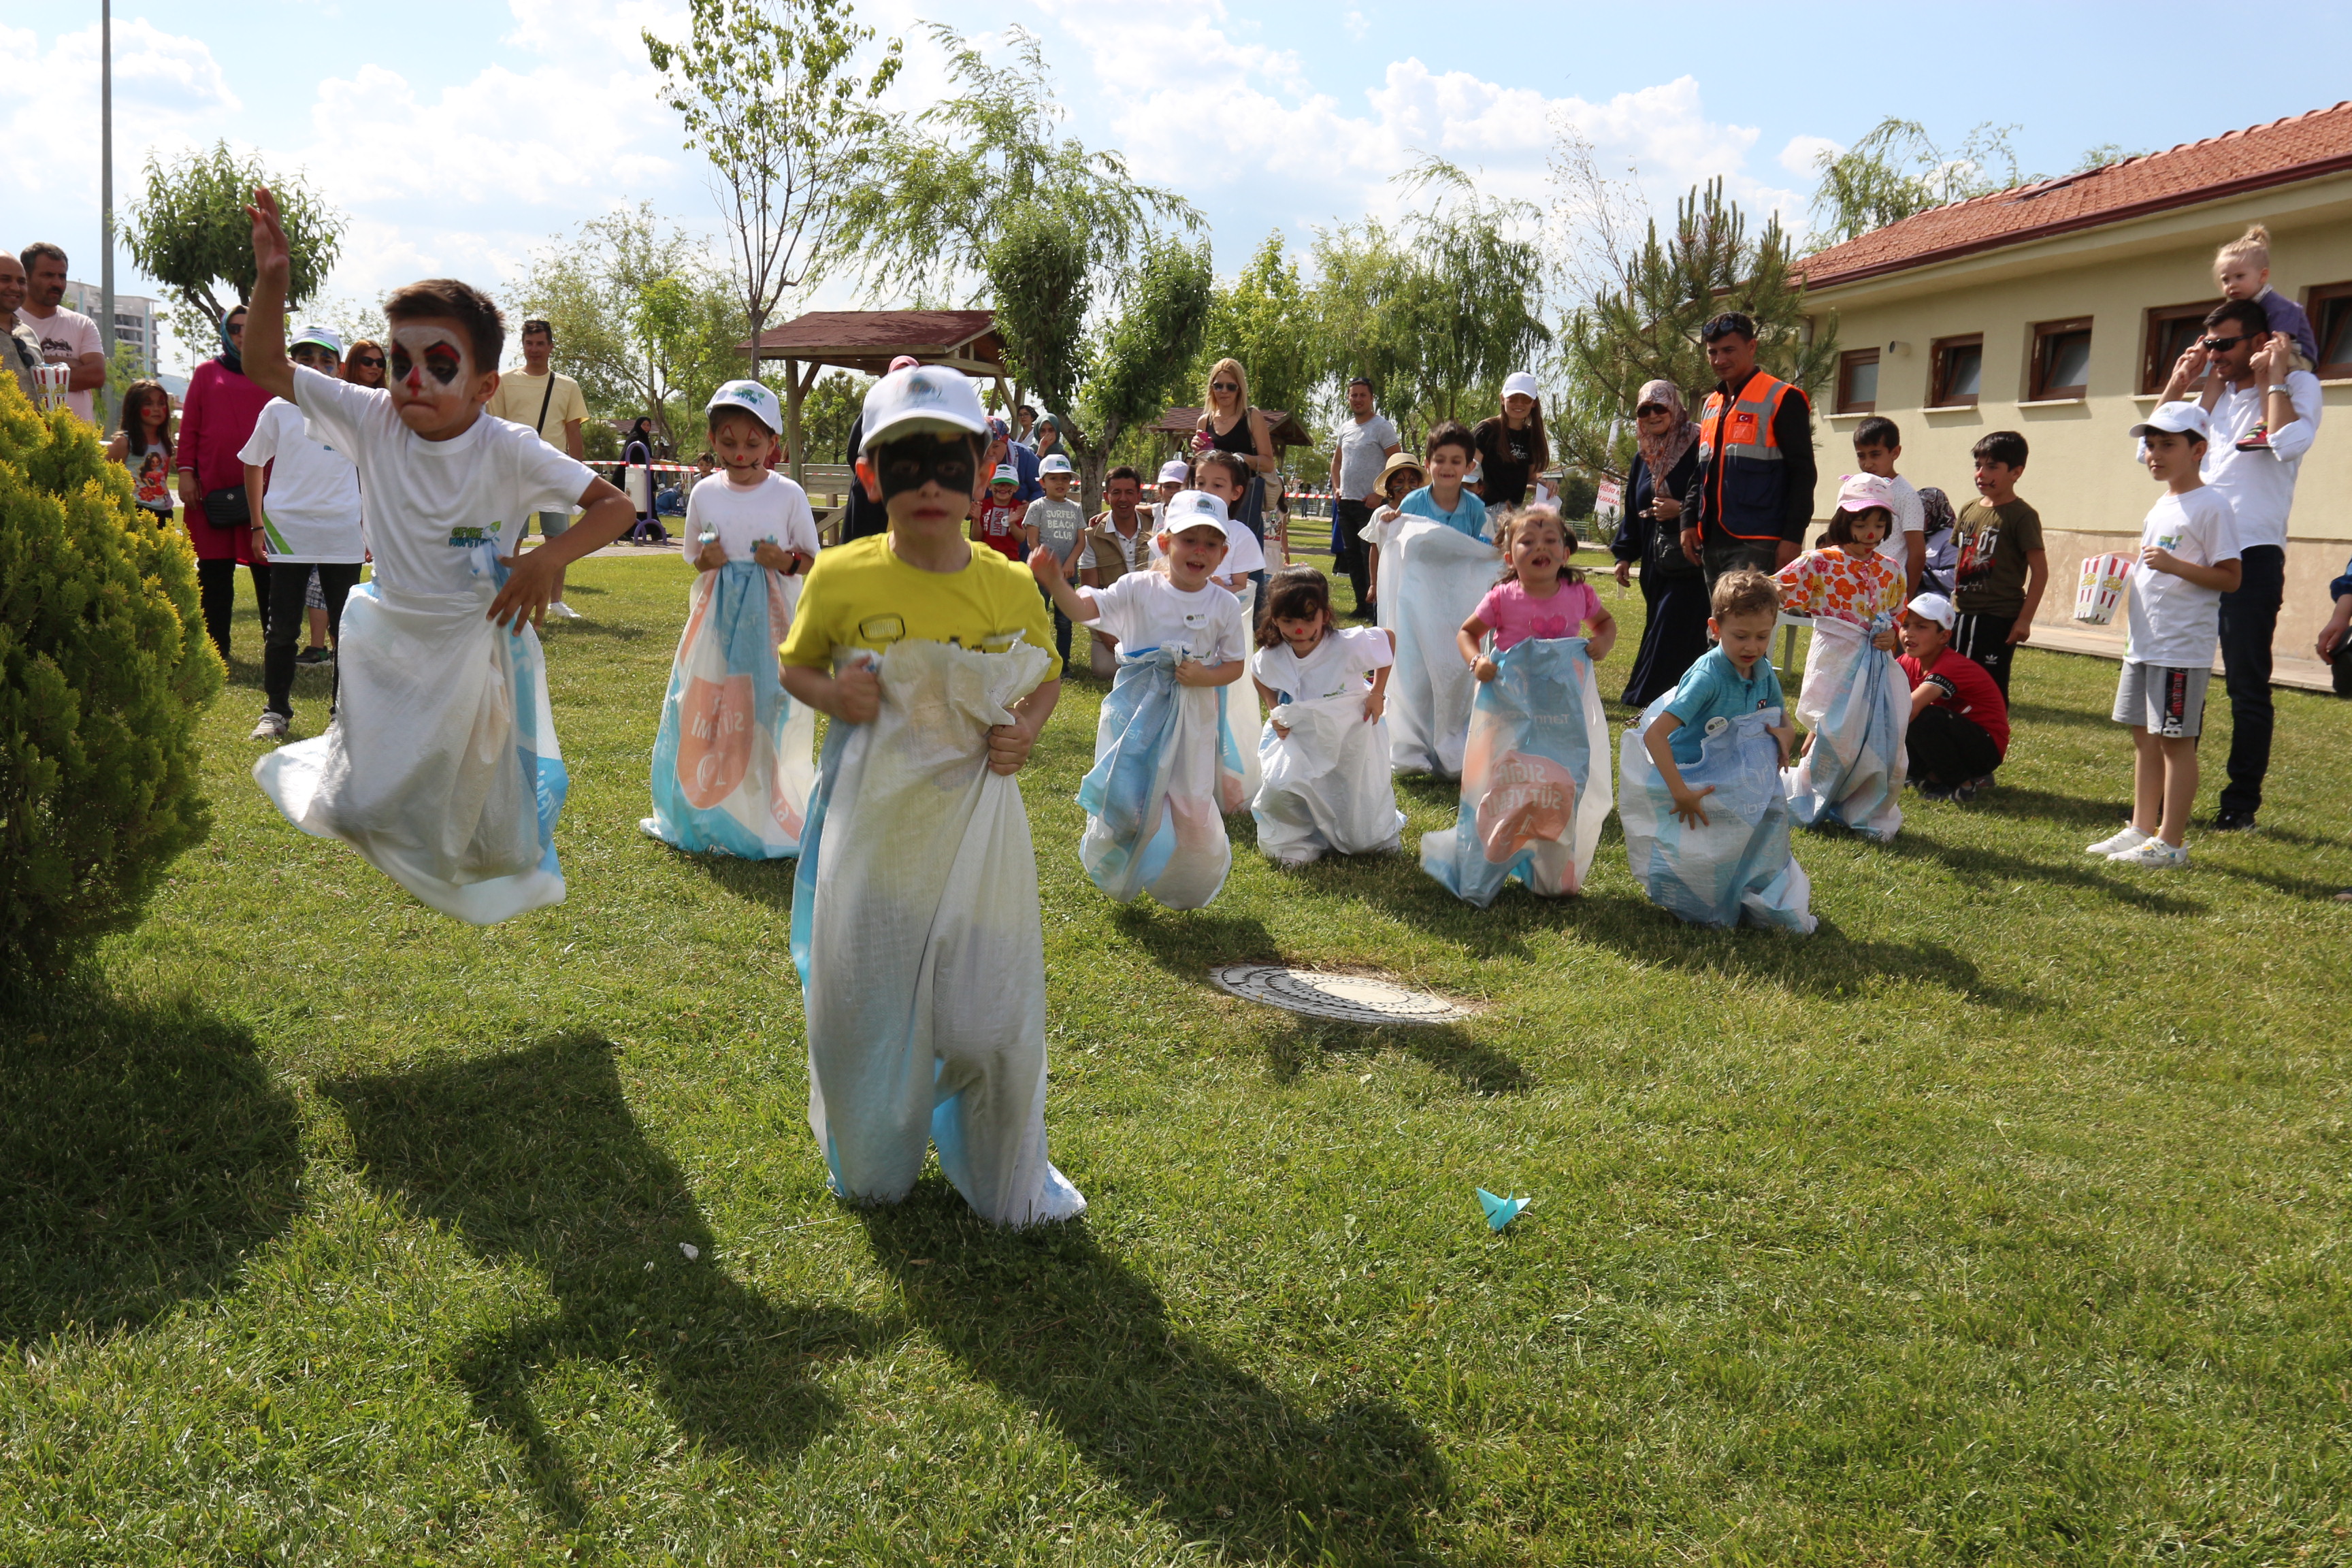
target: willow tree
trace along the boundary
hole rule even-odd
[[[1825,384],[1836,363],[1835,316],[1810,324],[1789,237],[1775,217],[1751,237],[1744,212],[1724,196],[1720,179],[1693,190],[1677,204],[1674,226],[1663,235],[1653,218],[1640,241],[1608,258],[1600,284],[1562,326],[1561,354],[1571,381],[1570,406],[1547,421],[1555,452],[1570,467],[1622,479],[1629,473],[1634,447],[1630,419],[1643,383],[1659,378],[1682,388],[1694,414],[1716,378],[1706,363],[1700,331],[1714,316],[1734,310],[1749,315],[1759,329],[1759,364],[1813,395]]]

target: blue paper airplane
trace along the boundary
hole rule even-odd
[[[1500,1232],[1531,1203],[1532,1198],[1501,1197],[1482,1188],[1475,1189],[1491,1230]]]

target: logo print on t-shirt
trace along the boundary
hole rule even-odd
[[[895,613],[868,617],[858,624],[857,630],[860,640],[870,643],[894,643],[906,637],[906,628],[903,617]]]

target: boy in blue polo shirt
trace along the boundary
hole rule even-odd
[[[1410,493],[1398,507],[1402,513],[1440,522],[1475,539],[1490,538],[1488,514],[1483,500],[1465,488],[1466,476],[1477,458],[1475,439],[1470,430],[1454,420],[1440,422],[1429,435],[1424,458],[1430,483]]]
[[[1673,798],[1675,814],[1694,828],[1708,825],[1702,799],[1715,789],[1690,790],[1677,766],[1698,763],[1709,722],[1762,710],[1785,710],[1782,691],[1767,653],[1779,612],[1779,592],[1772,578],[1759,572],[1743,570],[1726,573],[1715,584],[1708,628],[1717,644],[1689,668],[1657,717],[1643,733],[1643,743]],[[1780,743],[1780,765],[1786,765],[1795,741],[1795,728],[1785,721],[1768,729]]]

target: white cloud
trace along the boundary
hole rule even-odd
[[[45,52],[32,32],[0,28],[0,55],[19,67],[0,75],[0,101],[12,178],[25,193],[96,193],[100,111],[100,28],[95,25],[58,37]],[[126,195],[150,151],[167,155],[210,136],[221,119],[243,108],[205,42],[192,37],[165,33],[142,18],[117,21],[112,40],[117,192]]]
[[[1349,37],[1354,40],[1360,41],[1369,36],[1372,26],[1360,10],[1350,9],[1344,16],[1343,25]]]
[[[1825,137],[1800,134],[1791,138],[1779,154],[1778,163],[1790,174],[1808,178],[1817,176],[1819,162],[1824,154],[1832,158],[1841,156],[1846,150],[1843,144]]]

